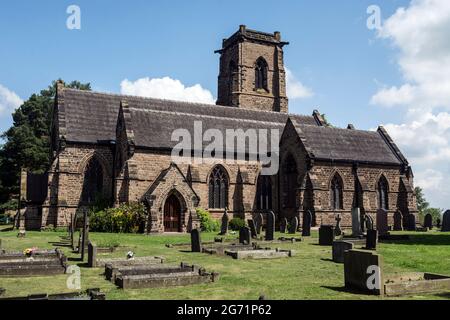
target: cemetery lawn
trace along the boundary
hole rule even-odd
[[[82,290],[90,288],[99,288],[106,293],[106,299],[141,299],[164,300],[178,299],[185,300],[193,299],[208,300],[222,299],[227,300],[256,300],[263,293],[268,299],[287,300],[332,299],[336,300],[381,299],[376,297],[346,292],[344,288],[343,265],[331,262],[331,247],[318,246],[317,232],[313,232],[313,238],[305,238],[302,243],[273,244],[273,248],[295,249],[297,255],[292,258],[269,260],[234,260],[228,257],[186,252],[191,247],[181,248],[167,248],[164,244],[190,243],[190,235],[165,235],[151,236],[127,234],[109,234],[91,233],[90,238],[99,246],[119,244],[117,252],[104,256],[115,257],[125,257],[126,253],[131,250],[138,256],[162,256],[166,258],[166,263],[178,264],[182,262],[200,265],[209,272],[213,271],[221,273],[219,281],[211,284],[166,288],[130,290],[119,289],[102,277],[103,269],[87,269],[85,263],[78,261],[79,255],[73,253],[69,247],[60,247],[69,258],[69,263],[81,266],[81,278]],[[433,231],[426,233],[410,233],[411,241],[380,243],[377,251],[384,257],[384,276],[397,273],[428,272],[450,275],[450,234]],[[0,278],[0,288],[7,289],[3,297],[15,297],[41,293],[52,294],[70,292],[66,285],[68,274],[50,277],[18,278]],[[27,248],[51,249],[56,247],[67,233],[61,232],[28,232],[25,239],[17,239],[17,231],[4,231],[0,230],[0,237],[3,249],[10,251],[22,251]],[[404,297],[400,299],[450,299],[450,292],[446,294]],[[212,241],[216,235],[203,233],[202,241]]]

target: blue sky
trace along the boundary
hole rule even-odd
[[[289,111],[309,115],[317,107],[336,126],[346,126],[349,122],[361,129],[374,129],[380,124],[391,124],[394,132],[401,130],[402,126],[414,123],[406,115],[415,106],[385,107],[393,101],[386,102],[386,94],[372,104],[374,95],[386,88],[417,82],[407,79],[409,75],[402,66],[400,56],[404,54],[400,36],[393,31],[385,37],[377,36],[376,30],[369,30],[366,25],[368,5],[376,4],[380,7],[383,20],[390,19],[399,7],[411,8],[410,0],[372,1],[359,0],[345,1],[233,1],[196,0],[188,1],[112,1],[94,0],[52,1],[48,0],[32,1],[13,1],[0,3],[0,85],[15,93],[24,100],[58,78],[90,82],[96,91],[121,92],[121,82],[125,79],[132,81],[147,77],[156,78],[171,77],[188,86],[199,84],[216,98],[219,56],[213,51],[220,48],[222,39],[234,33],[240,24],[246,24],[250,28],[268,32],[280,31],[284,40],[291,42],[285,49],[285,63],[295,77],[315,93],[311,98],[291,99]],[[73,3],[81,8],[81,30],[66,29],[67,7]],[[0,130],[5,131],[11,124],[10,112],[1,112],[0,117]],[[442,194],[433,199],[439,206],[450,205]],[[437,105],[430,113],[434,116],[449,106]],[[444,165],[438,172],[450,175],[450,169]],[[425,172],[431,168],[420,164],[418,171]],[[408,157],[408,145],[402,147]],[[400,140],[403,133],[394,133]]]

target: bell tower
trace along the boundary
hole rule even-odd
[[[288,112],[288,100],[286,94],[286,79],[283,55],[283,47],[290,43],[281,41],[281,35],[278,31],[272,34],[251,30],[241,25],[238,31],[229,38],[223,40],[222,48],[214,53],[220,53],[220,68],[218,82],[218,97],[217,104],[227,106],[263,111]]]

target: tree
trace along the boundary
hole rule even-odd
[[[428,207],[429,209],[429,204],[426,200],[424,195],[423,190],[421,187],[416,187],[415,189],[415,193],[417,201],[418,211],[419,209],[419,214],[423,215],[423,213]]]
[[[46,171],[50,164],[50,132],[55,94],[56,96],[56,80],[48,88],[43,90],[38,94],[34,94],[17,109],[12,113],[13,121],[13,126],[1,135],[5,142],[0,151],[0,203],[4,203],[19,192],[19,181],[21,168],[26,168],[35,173],[42,173]],[[82,90],[91,90],[90,83],[83,84],[78,81],[74,81],[65,86]]]

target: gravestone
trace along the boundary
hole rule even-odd
[[[376,223],[378,234],[384,236],[382,235],[387,235],[389,230],[388,221],[388,214],[386,210],[380,209],[378,211],[377,209]]]
[[[334,232],[335,236],[341,236],[342,234],[341,221],[342,219],[340,215],[338,214],[335,219],[336,220],[336,224]]]
[[[96,267],[97,255],[97,246],[90,241],[89,240],[88,247],[88,266],[92,268]]]
[[[288,222],[289,221],[285,218],[282,218],[280,222],[280,233],[286,233]]]
[[[334,231],[334,226],[322,225],[319,229],[319,245],[324,246],[332,246],[333,242],[335,238]]]
[[[449,232],[450,230],[450,210],[448,210],[444,213],[443,217],[442,226],[442,232]]]
[[[254,221],[250,219],[249,221],[248,219],[248,223],[251,234],[251,237],[255,239],[258,237],[257,230],[256,232],[256,227]]]
[[[0,239],[0,252],[2,249],[2,239]]]
[[[337,263],[344,263],[344,253],[349,250],[352,250],[354,247],[354,243],[347,241],[334,241],[332,245],[332,260]]]
[[[239,233],[239,243],[242,244],[250,244],[251,234],[250,229],[247,227],[241,227]]]
[[[362,234],[366,233],[366,227],[367,219],[366,214],[361,214],[360,219],[360,226]]]
[[[344,266],[345,288],[352,290],[364,291],[370,294],[381,295],[383,294],[382,262],[382,258],[377,254],[371,252],[356,250],[350,250],[344,253]],[[369,277],[376,281],[370,281],[370,283],[377,283],[381,285],[370,287],[366,284],[368,284]],[[374,268],[376,272],[372,271],[368,273],[369,268]]]
[[[373,218],[369,215],[366,214],[365,217],[365,225],[368,233],[369,230],[374,230],[374,223]]]
[[[366,249],[372,250],[376,250],[378,241],[378,230],[369,230],[367,231],[366,244]]]
[[[416,218],[414,214],[409,214],[407,218],[407,230],[410,231],[416,231]]]
[[[195,229],[191,231],[191,251],[194,252],[202,252],[202,247],[200,233],[198,229]]]
[[[261,234],[263,222],[263,217],[261,213],[256,214],[256,215],[254,220],[256,229],[258,235]]]
[[[89,223],[88,212],[86,211],[84,212],[83,223],[83,227],[81,243],[81,260],[84,261],[85,253],[88,241],[89,241]]]
[[[431,214],[427,214],[424,219],[424,227],[430,229],[430,231],[433,227],[433,218]]]
[[[305,237],[310,237],[311,235],[312,214],[310,210],[308,210],[306,211],[305,211],[303,216],[302,231],[302,236]]]
[[[436,224],[437,228],[441,228],[441,219],[438,218],[436,222]]]
[[[292,218],[289,230],[289,234],[295,234],[297,232],[298,228],[299,220],[298,222],[298,217],[293,217],[295,218]]]
[[[225,212],[223,216],[222,215],[221,227],[221,231],[220,235],[226,235],[228,233],[229,219],[227,211],[225,209]]]
[[[403,217],[402,213],[398,210],[394,213],[394,225],[393,230],[396,231],[403,231],[403,225],[402,220],[403,222]]]
[[[358,237],[362,235],[361,224],[361,220],[360,222],[361,215],[360,208],[353,208],[352,211],[352,236],[354,237]]]
[[[275,226],[275,215],[272,210],[267,215],[266,229],[265,238],[266,241],[272,241],[274,240]]]

